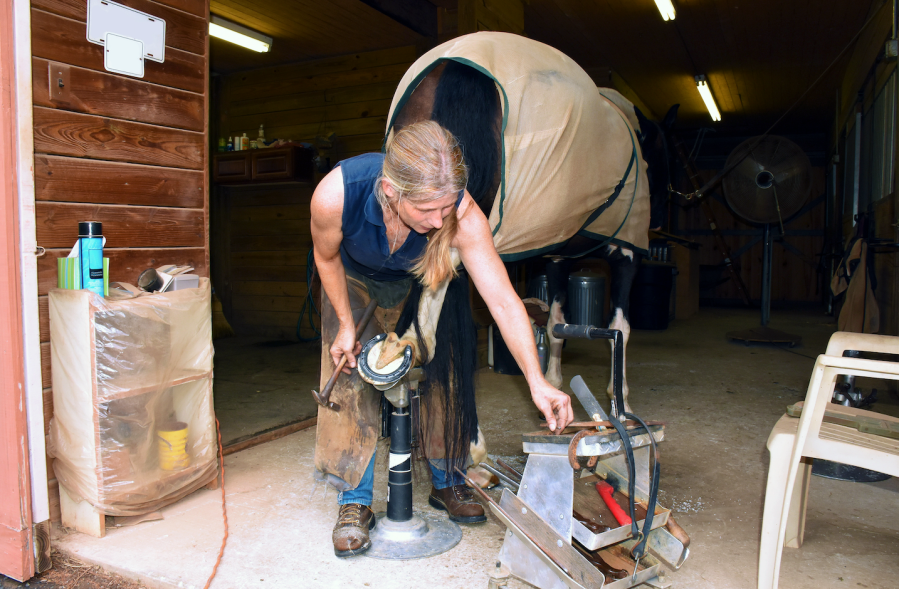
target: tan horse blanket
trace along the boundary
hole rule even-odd
[[[427,52],[412,65],[400,82],[391,106],[387,130],[420,81],[438,64],[449,59],[474,67],[495,81],[503,109],[502,136],[503,147],[502,178],[489,219],[497,249],[504,260],[511,261],[541,254],[579,234],[645,250],[648,246],[649,195],[646,168],[634,130],[620,109],[600,93],[587,73],[563,53],[547,45],[509,33],[479,32],[454,39]]]

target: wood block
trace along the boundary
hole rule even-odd
[[[60,513],[62,525],[101,539],[105,534],[105,515],[97,511],[94,507],[84,500],[77,500],[72,497],[63,485],[59,485],[60,505]]]

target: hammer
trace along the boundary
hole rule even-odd
[[[314,389],[311,391],[317,403],[334,411],[340,411],[340,405],[329,401],[329,397],[339,375],[347,362],[347,358],[345,354],[339,362],[336,368],[323,388],[321,393],[317,393]],[[355,337],[356,341],[358,341],[371,319],[377,306],[377,300],[373,299],[367,305],[359,322],[356,326]]]

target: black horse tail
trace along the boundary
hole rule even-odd
[[[475,398],[475,372],[477,368],[477,333],[470,306],[467,274],[463,271],[449,283],[437,327],[434,354],[430,362],[423,366],[426,378],[419,386],[422,406],[429,419],[422,421],[421,447],[428,453],[429,429],[442,427],[445,456],[427,456],[434,459],[445,458],[448,474],[455,467],[464,468],[469,455],[470,442],[477,442],[478,422]],[[395,331],[402,334],[410,325],[414,325],[422,356],[426,358],[428,351],[417,320],[423,286],[415,280]],[[435,423],[434,418],[439,418],[443,423]]]
[[[500,150],[498,138],[501,130],[497,128],[497,118],[499,110],[499,100],[493,80],[469,66],[452,61],[448,61],[441,75],[435,94],[431,118],[450,131],[460,143],[465,161],[469,169],[468,191],[479,205],[494,185]]]

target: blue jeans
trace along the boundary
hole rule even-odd
[[[354,489],[338,493],[338,505],[354,503],[371,506],[373,500],[374,468],[376,456],[376,452],[372,457],[358,486]],[[454,471],[449,477],[447,472],[434,465],[432,461],[428,461],[432,476],[433,485],[437,490],[465,483],[463,477]]]

